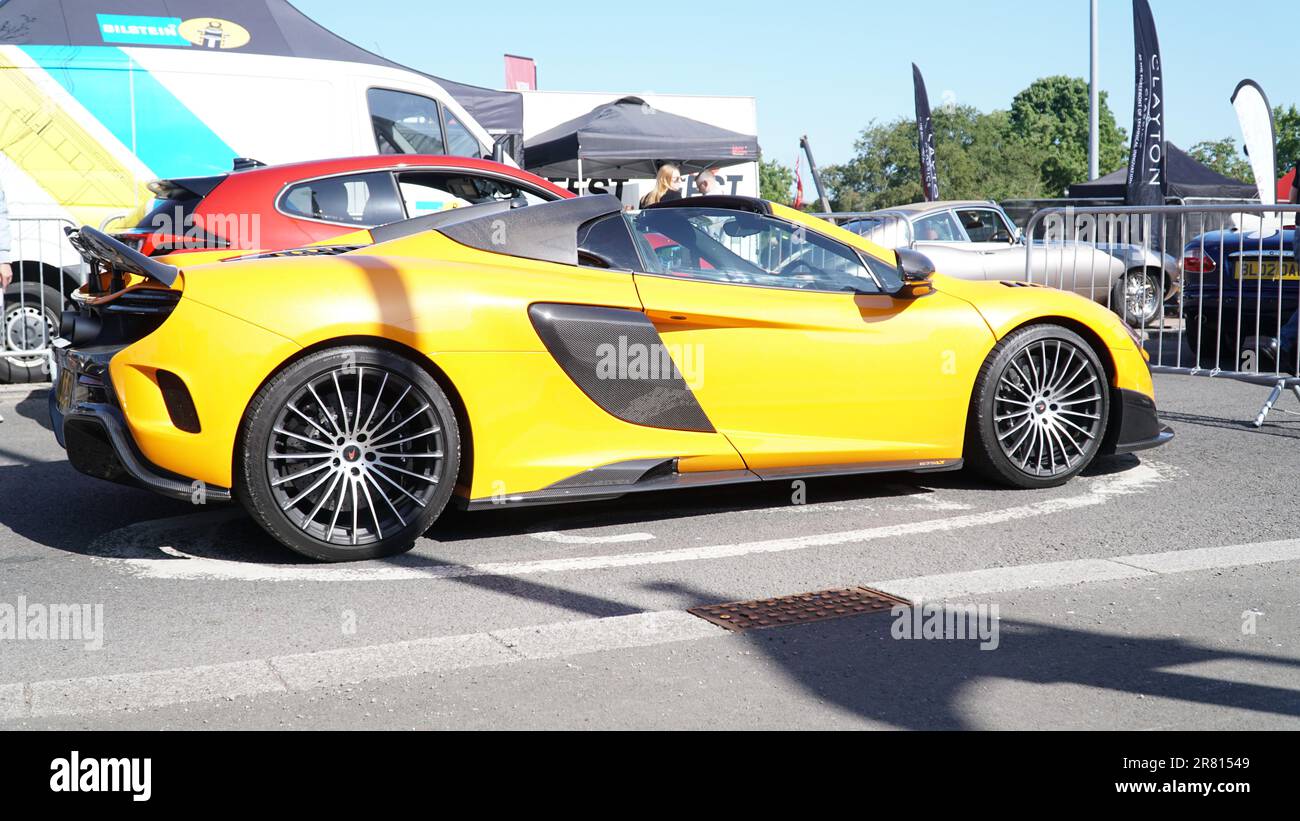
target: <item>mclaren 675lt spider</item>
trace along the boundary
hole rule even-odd
[[[925,256],[906,249],[895,251],[781,205],[739,197],[695,197],[627,213],[613,196],[588,196],[514,209],[507,203],[485,203],[378,228],[367,247],[316,247],[177,270],[86,227],[70,235],[93,269],[57,342],[58,382],[50,398],[53,427],[76,469],[190,501],[237,500],[279,542],[312,558],[331,561],[369,558],[407,550],[451,502],[475,508],[613,498],[635,492],[838,474],[971,468],[1014,488],[1041,488],[1065,483],[1098,456],[1158,446],[1173,436],[1158,420],[1146,355],[1121,319],[1078,295],[1019,283],[973,282],[936,275]]]

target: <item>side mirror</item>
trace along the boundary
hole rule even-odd
[[[1023,231],[1018,228],[1014,228],[1012,232],[1009,244],[1014,245],[1023,243],[1024,239]]]
[[[906,248],[901,248],[896,251],[898,258],[898,269],[904,284],[912,284],[926,282],[936,272],[933,263],[927,256],[919,252]]]
[[[926,255],[908,248],[898,248],[896,252],[898,259],[898,272],[902,283],[892,295],[901,298],[913,298],[923,296],[931,292],[930,277],[936,272],[933,263]]]

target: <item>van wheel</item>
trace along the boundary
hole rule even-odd
[[[57,334],[64,300],[61,294],[54,289],[35,282],[14,282],[4,293],[3,315],[0,323],[5,351],[42,351],[29,356],[0,357],[0,383],[49,382],[50,376],[46,351]]]
[[[1044,323],[1014,331],[993,349],[979,372],[971,402],[965,457],[971,466],[992,480],[1018,488],[1042,488],[1062,485],[1085,468],[1097,454],[1108,425],[1109,389],[1104,369],[1092,347],[1072,330]]]
[[[445,393],[428,373],[408,359],[390,351],[362,346],[332,348],[307,356],[276,375],[254,397],[243,426],[237,461],[236,493],[254,519],[284,546],[313,559],[333,562],[375,558],[407,551],[438,517],[451,497],[459,469],[460,443],[456,419]]]

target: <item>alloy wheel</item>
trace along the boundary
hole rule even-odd
[[[1058,339],[1047,339],[1031,343],[1015,355],[999,379],[994,402],[996,436],[1003,454],[1020,470],[1033,477],[1050,478],[1074,470],[1091,450],[1091,446],[1101,435],[1104,383],[1092,362],[1073,343]]]
[[[316,375],[295,391],[276,416],[265,457],[267,473],[276,504],[295,526],[309,536],[329,544],[347,546],[369,545],[402,530],[427,506],[437,490],[445,460],[443,423],[428,396],[417,386],[395,372],[373,366],[341,366]]]
[[[1159,298],[1156,285],[1151,275],[1142,274],[1134,276],[1126,276],[1123,285],[1125,320],[1134,321],[1144,325],[1156,316],[1159,304]]]

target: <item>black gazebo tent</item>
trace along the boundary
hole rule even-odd
[[[760,155],[756,136],[739,133],[653,108],[638,97],[626,97],[598,106],[586,114],[557,126],[525,142],[525,166],[528,171],[548,178],[624,180],[655,177],[660,161],[676,162],[684,174],[758,160]]]
[[[1168,197],[1172,199],[1201,198],[1236,200],[1258,199],[1258,190],[1255,185],[1227,177],[1203,165],[1173,144],[1166,142],[1167,158],[1167,171],[1169,179]],[[1088,182],[1071,185],[1066,196],[1070,199],[1123,199],[1126,193],[1127,169],[1122,169]]]
[[[237,23],[249,32],[252,38],[238,49],[243,53],[335,60],[410,69],[359,47],[319,25],[285,0],[93,0],[9,0],[0,4],[0,44],[96,46],[107,45],[98,15],[124,15],[137,18],[206,19],[217,17]],[[521,95],[453,82],[425,74],[444,88],[484,129],[494,134],[522,135],[523,107]],[[170,44],[160,40],[154,44],[141,40],[131,47],[186,48],[188,43]]]

